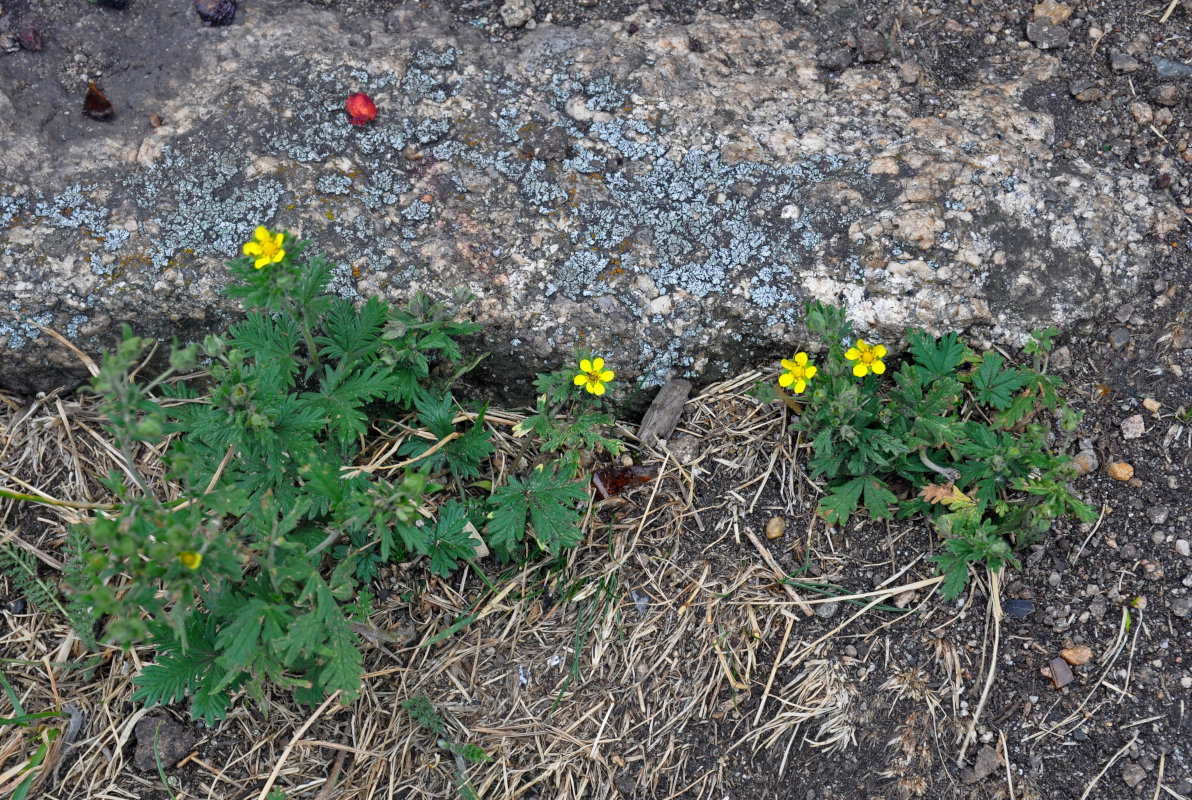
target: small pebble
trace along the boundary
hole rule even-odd
[[[1145,427],[1143,419],[1141,415],[1136,414],[1126,418],[1122,421],[1120,426],[1122,431],[1123,438],[1128,440],[1140,438],[1145,431]]]
[[[1074,666],[1081,666],[1089,662],[1093,656],[1093,651],[1087,646],[1081,645],[1064,648],[1061,652],[1061,657],[1068,663]]]
[[[1175,545],[1175,549],[1178,555],[1185,558],[1192,555],[1192,544],[1186,539],[1181,538],[1176,540]]]
[[[1161,525],[1168,519],[1169,513],[1169,508],[1164,505],[1154,505],[1149,508],[1147,512],[1148,518],[1154,525]]]
[[[1107,466],[1107,473],[1112,479],[1124,482],[1130,480],[1134,475],[1134,469],[1131,464],[1124,462],[1113,462]]]
[[[1171,600],[1172,613],[1179,618],[1187,618],[1192,611],[1192,597],[1187,596]]]
[[[1152,398],[1147,398],[1143,400],[1143,405],[1146,410],[1152,413],[1158,413],[1161,404]]]
[[[782,537],[785,532],[786,526],[786,522],[784,518],[780,517],[773,517],[768,522],[765,528],[765,535],[767,539],[774,540]]]
[[[1110,67],[1116,72],[1129,73],[1134,72],[1141,68],[1140,63],[1128,54],[1120,52],[1111,53],[1110,60]]]
[[[523,26],[533,18],[536,11],[534,3],[529,0],[506,0],[498,12],[504,25],[510,28],[515,28]]]
[[[816,615],[824,619],[828,619],[835,615],[839,609],[841,603],[835,602],[831,602],[827,603],[819,604],[814,607]]]
[[[1095,452],[1090,449],[1083,449],[1073,458],[1072,462],[1078,476],[1088,474],[1097,470],[1099,466],[1099,460]]]
[[[1146,778],[1146,772],[1139,765],[1132,763],[1127,763],[1122,769],[1121,779],[1131,788],[1134,788]]]

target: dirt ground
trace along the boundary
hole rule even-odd
[[[759,406],[745,392],[755,380],[773,380],[777,363],[729,384],[705,388],[690,403],[667,453],[636,448],[637,462],[660,467],[658,480],[593,508],[587,544],[563,562],[527,567],[510,597],[496,598],[467,573],[448,586],[415,568],[394,570],[378,582],[378,628],[416,630],[418,642],[367,641],[368,688],[355,707],[319,713],[273,697],[268,718],[240,703],[226,722],[211,729],[189,722],[184,706],[166,710],[171,723],[190,736],[184,764],[167,772],[177,797],[255,798],[273,771],[290,798],[456,797],[449,761],[397,706],[414,693],[431,697],[457,733],[495,756],[468,774],[481,797],[856,800],[893,797],[1060,798],[1192,797],[1192,521],[1192,286],[1192,239],[1181,234],[1154,268],[1146,291],[1060,338],[1051,368],[1068,382],[1068,400],[1085,415],[1077,436],[1098,455],[1098,467],[1074,484],[1083,499],[1104,512],[1097,524],[1062,524],[1001,577],[999,621],[986,575],[954,604],[941,601],[925,559],[939,544],[923,522],[854,520],[844,529],[829,529],[812,514],[818,489],[802,472],[780,408]],[[1160,79],[1151,56],[1192,64],[1192,8],[1168,2],[1071,2],[1060,77],[1032,99],[1056,120],[1056,156],[1150,173],[1156,187],[1191,212],[1192,77]],[[34,794],[49,798],[166,798],[157,773],[135,764],[136,722],[155,716],[131,701],[130,678],[153,651],[111,651],[84,669],[54,666],[84,656],[65,628],[0,580],[4,671],[29,711],[71,700],[84,721]],[[813,32],[836,60],[823,68],[828,79],[851,67],[860,30],[875,30],[893,42],[886,60],[917,63],[923,75],[916,87],[925,113],[947,102],[947,93],[999,71],[1010,53],[1026,46],[1032,4],[1007,2],[826,2],[654,0],[651,13],[682,21],[702,10],[738,16],[762,13]],[[91,477],[69,475],[53,457],[72,424],[94,425],[94,410],[66,394],[44,408],[41,457],[0,456],[4,472],[61,492],[98,486]],[[64,520],[51,512],[4,506],[0,530],[39,552],[39,574],[51,580]],[[138,0],[121,10],[51,0],[40,4],[3,0],[7,20],[31,13],[47,40],[93,13],[138,13]],[[622,19],[641,6],[619,0],[540,0],[535,23]],[[463,24],[482,23],[495,36],[521,36],[499,23],[498,2],[452,0],[444,4]],[[1054,688],[1051,663],[1065,651],[1078,662],[1082,645],[1091,651],[1063,689]],[[25,741],[0,728],[0,774],[27,755]],[[477,621],[438,646],[419,647],[470,609]],[[380,13],[393,2],[325,2],[346,15]],[[8,398],[0,423],[9,436],[25,400]],[[127,42],[106,45],[110,69],[119,69]],[[771,541],[762,533],[775,516],[785,521],[786,534]],[[1131,464],[1131,480],[1112,479],[1108,466]]]

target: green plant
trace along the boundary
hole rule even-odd
[[[810,442],[809,472],[828,483],[818,510],[830,524],[843,524],[862,507],[874,519],[926,513],[944,539],[943,552],[932,557],[944,576],[943,595],[955,598],[967,583],[968,564],[983,564],[992,571],[1016,562],[1012,546],[1036,540],[1057,519],[1070,514],[1085,522],[1096,518],[1096,512],[1073,495],[1067,483],[1074,474],[1064,450],[1081,417],[1058,396],[1064,384],[1045,370],[1056,329],[1037,331],[1025,350],[1034,359],[1031,367],[1012,367],[996,351],[974,352],[953,332],[936,339],[919,328],[907,331],[908,358],[886,379],[885,348],[856,338],[843,309],[813,301],[806,306],[806,325],[826,346],[818,371],[810,377],[805,401],[791,427]],[[764,396],[795,399],[771,388]]]
[[[26,728],[37,727],[39,744],[15,777],[23,773],[25,777],[12,789],[11,800],[25,800],[38,777],[38,768],[42,766],[55,740],[63,732],[57,728],[42,728],[42,721],[55,718],[68,717],[68,713],[60,711],[51,711],[32,713],[26,713],[18,697],[4,674],[0,671],[0,685],[13,705],[14,717],[0,718],[0,728],[9,725]]]
[[[469,764],[490,763],[493,759],[480,747],[469,743],[459,744],[447,736],[447,724],[434,708],[429,699],[422,695],[416,695],[400,703],[414,722],[422,728],[435,734],[437,746],[451,755],[454,759],[456,766],[454,778],[461,797],[465,800],[477,800],[477,795],[466,775]]]
[[[313,703],[336,690],[348,701],[360,691],[362,660],[353,626],[368,622],[372,596],[361,588],[383,563],[425,556],[429,571],[440,576],[474,561],[482,527],[498,557],[519,559],[576,545],[587,496],[572,454],[514,470],[506,486],[480,479],[493,452],[483,407],[461,402],[450,392],[454,381],[480,360],[465,357],[458,341],[479,331],[477,324],[456,320],[457,307],[470,298],[461,292],[450,306],[416,294],[404,309],[372,298],[359,307],[327,291],[333,266],[320,257],[306,258],[304,242],[259,227],[243,256],[227,264],[234,279],[225,292],[241,300],[248,314],[223,336],[208,336],[200,347],[173,348],[167,369],[147,382],[137,375],[147,343],[126,329],[118,350],[105,354],[94,384],[122,463],[105,481],[118,500],[77,530],[89,543],[79,602],[108,619],[107,637],[125,646],[148,640],[157,647],[157,661],[136,678],[135,698],[154,705],[191,697],[191,716],[212,722],[224,717],[239,690],[261,703],[267,685],[291,689],[299,701]],[[616,448],[596,430],[608,418],[589,415],[571,424],[544,418],[533,430],[548,433],[547,451],[589,441]],[[134,457],[144,442],[157,447],[177,497],[156,497]],[[366,433],[379,426],[404,439],[394,454],[402,462],[359,465]],[[179,378],[204,357],[208,381],[200,388]]]
[[[527,440],[514,460],[518,463],[536,438],[543,454],[562,452],[561,457],[537,463],[524,478],[511,477],[506,485],[495,490],[493,496],[494,510],[489,514],[486,530],[495,549],[513,559],[524,550],[524,537],[528,530],[539,548],[554,555],[579,543],[584,501],[588,494],[586,481],[577,477],[581,449],[604,450],[614,455],[620,452],[621,444],[606,433],[613,423],[611,415],[598,409],[608,383],[614,379],[613,371],[604,369],[604,360],[579,353],[579,372],[564,370],[538,375],[535,385],[539,392],[533,413],[514,428],[514,436]]]

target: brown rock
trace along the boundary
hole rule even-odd
[[[1073,457],[1072,462],[1078,476],[1088,474],[1095,471],[1099,466],[1099,460],[1095,451],[1088,449],[1080,451],[1077,455]]]
[[[765,529],[765,534],[766,538],[772,540],[780,538],[785,533],[786,525],[785,519],[781,517],[773,517],[768,522]]]
[[[1087,646],[1081,645],[1064,648],[1060,655],[1066,662],[1074,666],[1081,666],[1089,662],[1093,656],[1093,651]]]
[[[1044,0],[1034,6],[1033,13],[1035,19],[1045,19],[1053,25],[1058,25],[1067,20],[1073,12],[1073,9],[1065,4],[1056,2],[1053,0]]]
[[[1072,682],[1074,678],[1073,674],[1067,662],[1061,658],[1052,658],[1049,663],[1050,676],[1056,689],[1060,689],[1066,686]]]
[[[982,780],[992,774],[998,769],[1000,763],[997,751],[988,746],[983,746],[978,753],[974,768],[974,773],[977,780]]]
[[[1112,479],[1125,482],[1130,480],[1134,474],[1134,468],[1127,462],[1113,462],[1107,466],[1107,473]]]

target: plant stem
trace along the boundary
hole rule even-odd
[[[291,312],[291,316],[297,324],[304,338],[309,353],[311,357],[314,368],[318,370],[320,366],[320,361],[317,348],[312,336],[307,313],[306,307],[296,308],[292,298],[286,298]]]

